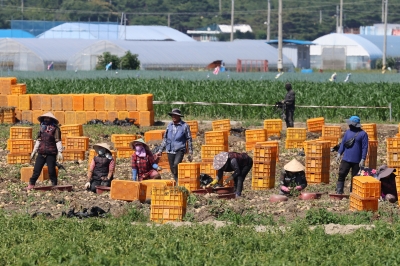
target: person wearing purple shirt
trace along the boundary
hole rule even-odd
[[[338,162],[340,162],[339,171],[339,175],[336,190],[337,194],[344,194],[344,185],[345,179],[351,169],[351,178],[350,193],[352,190],[352,181],[353,177],[357,175],[360,169],[365,166],[365,162],[368,150],[368,136],[366,132],[362,130],[360,122],[360,118],[357,116],[351,116],[350,119],[346,119],[346,123],[349,125],[349,129],[345,133],[339,148],[336,160]],[[345,143],[354,137],[355,138],[354,143],[350,147],[346,147]],[[342,160],[340,161],[341,155],[344,153]]]

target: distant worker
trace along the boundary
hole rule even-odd
[[[178,164],[182,162],[184,155],[186,151],[186,143],[188,148],[188,154],[187,158],[190,163],[193,158],[192,138],[189,125],[184,122],[181,118],[184,117],[179,109],[174,108],[171,112],[167,114],[171,116],[172,120],[168,125],[166,129],[162,143],[159,148],[159,150],[156,154],[159,158],[163,150],[166,149],[167,154],[171,172],[176,182],[178,182]]]
[[[110,63],[106,65],[106,71],[108,71],[112,65],[112,62],[110,62]]]
[[[336,162],[340,162],[336,192],[338,194],[344,194],[344,183],[346,178],[351,168],[351,178],[350,193],[352,190],[352,181],[353,177],[357,175],[360,169],[364,167],[367,154],[368,150],[368,136],[366,132],[362,130],[360,122],[360,118],[357,116],[352,116],[348,119],[346,119],[346,123],[349,125],[349,129],[345,133],[339,148],[336,160]],[[340,160],[341,156],[344,152],[344,155],[341,161]]]
[[[58,126],[59,122],[56,118],[51,112],[48,112],[38,117],[40,124],[40,128],[36,142],[33,150],[31,154],[31,161],[37,153],[37,155],[33,171],[33,174],[29,181],[29,186],[25,189],[30,190],[34,188],[37,180],[38,179],[45,164],[47,164],[49,176],[52,186],[56,186],[58,181],[56,171],[56,160],[62,161],[63,159],[62,152],[61,131]]]
[[[153,154],[148,146],[143,139],[138,139],[130,143],[130,148],[136,151],[132,155],[131,159],[132,173],[132,181],[140,181],[150,179],[161,179],[161,175],[157,171],[158,167],[157,163],[158,156]]]
[[[295,159],[286,164],[283,169],[280,176],[279,182],[280,190],[279,195],[291,195],[294,190],[299,191],[304,190],[307,186],[307,182],[305,174],[305,168],[300,162]]]
[[[243,184],[246,177],[253,165],[253,159],[249,155],[245,153],[229,152],[221,152],[214,157],[213,164],[213,168],[218,171],[217,174],[217,178],[210,184],[213,185],[219,182],[223,177],[223,172],[233,172],[232,177],[234,181],[234,189],[237,197],[240,197],[243,189]]]
[[[292,127],[294,127],[294,121],[295,101],[295,93],[292,87],[291,83],[286,83],[285,86],[287,93],[284,100],[280,101],[285,105],[285,120],[287,128]]]

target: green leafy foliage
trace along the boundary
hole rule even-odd
[[[339,214],[330,212],[323,208],[317,209],[312,209],[307,212],[305,219],[308,224],[313,225],[330,224],[328,223],[341,224],[367,224],[371,222],[372,217],[373,213],[364,211],[351,213],[347,214]]]
[[[121,69],[128,70],[136,70],[140,69],[140,62],[137,54],[133,54],[129,51],[127,51],[124,56],[123,56],[120,58],[121,62]]]
[[[117,69],[120,64],[120,60],[121,60],[118,56],[114,55],[113,55],[109,52],[104,52],[103,55],[98,56],[98,62],[96,66],[96,69],[99,70],[103,70],[107,67],[105,66],[111,62],[112,62],[111,70],[112,69]]]

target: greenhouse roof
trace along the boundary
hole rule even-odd
[[[314,45],[316,44],[310,41],[301,40],[297,40],[283,39],[282,42],[287,44],[304,45]],[[272,44],[278,44],[278,40],[270,40],[272,41],[268,41],[265,43]]]
[[[23,30],[5,29],[0,29],[0,38],[35,38],[35,36],[30,33]]]
[[[400,57],[400,48],[399,50],[400,44],[400,36],[389,36],[391,35],[387,36],[387,56],[390,57]],[[370,35],[359,35],[362,37],[366,39],[374,44],[383,51],[383,48],[384,36]]]

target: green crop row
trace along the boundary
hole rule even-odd
[[[155,79],[130,78],[68,79],[49,79],[37,78],[35,79],[18,80],[27,83],[27,93],[46,93],[50,94],[69,93],[98,93],[121,94],[135,94],[150,93],[154,94],[154,100],[169,102],[175,101],[190,102],[259,104],[273,105],[277,101],[283,99],[285,95],[284,82],[267,80],[185,80],[161,78]],[[323,116],[328,121],[336,122],[352,115],[359,115],[363,121],[389,121],[389,109],[378,109],[374,107],[387,107],[392,104],[392,115],[394,120],[399,120],[400,100],[400,92],[398,83],[324,83],[301,81],[295,81],[291,83],[296,93],[296,104],[301,107],[296,108],[295,117],[296,121]],[[214,105],[209,106],[191,104],[179,106],[188,117],[246,119],[259,119],[278,118],[279,114],[275,112],[273,107],[236,106]],[[167,113],[171,108],[171,104],[155,105],[156,117]],[[327,108],[323,106],[351,106],[355,108]],[[316,108],[309,108],[300,106],[319,106]],[[368,109],[356,108],[361,106],[372,108]]]

